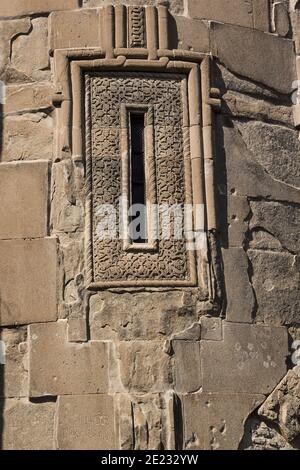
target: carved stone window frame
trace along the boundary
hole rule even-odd
[[[153,106],[136,103],[127,104],[123,103],[121,106],[121,143],[122,187],[122,195],[124,199],[124,213],[123,218],[127,217],[129,206],[129,193],[130,189],[129,187],[130,155],[131,151],[130,146],[130,128],[129,121],[130,113],[141,112],[145,114],[145,144],[146,200],[146,206],[148,226],[148,243],[140,244],[137,245],[131,242],[128,229],[128,220],[124,220],[123,228],[126,233],[124,235],[124,251],[156,251],[158,248],[158,242],[153,236],[155,231],[153,226],[154,216],[151,212],[152,207],[157,204],[156,187],[155,162],[154,135],[154,113]]]
[[[196,257],[196,267],[189,281],[153,281],[95,282],[93,278],[92,229],[91,212],[92,208],[91,165],[88,148],[85,153],[85,119],[88,115],[88,109],[85,110],[84,75],[87,71],[147,72],[174,73],[185,74],[188,92],[187,103],[189,112],[188,121],[184,126],[184,136],[185,144],[190,145],[190,164],[192,176],[192,185],[191,192],[188,196],[195,207],[202,204],[205,208],[205,219],[195,217],[193,231],[202,233],[216,228],[213,173],[212,115],[213,107],[219,106],[219,99],[211,97],[211,93],[209,73],[210,69],[210,58],[205,54],[188,51],[157,49],[157,60],[149,59],[154,52],[147,49],[119,48],[113,50],[114,59],[105,49],[64,49],[54,51],[54,61],[58,90],[54,100],[60,106],[57,122],[56,154],[62,158],[71,153],[74,161],[85,163],[86,175],[86,213],[85,236],[85,283],[87,288],[93,290],[116,287],[196,287],[209,293],[209,297],[213,296],[210,270],[207,247],[190,255]],[[147,249],[156,249],[152,240]],[[125,241],[125,249],[129,248]]]

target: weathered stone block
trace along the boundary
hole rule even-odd
[[[222,320],[219,318],[209,317],[203,316],[200,321],[201,323],[201,339],[203,340],[216,341],[221,341],[223,338],[222,324]]]
[[[184,439],[185,448],[189,450],[238,450],[239,445],[244,433],[244,424],[249,414],[257,408],[264,399],[264,395],[252,394],[230,394],[222,393],[222,388],[219,393],[202,393],[184,396],[183,401],[184,427],[185,430]]]
[[[112,450],[117,449],[114,409],[114,400],[112,396],[106,395],[84,395],[80,396],[62,396],[58,398],[57,431],[56,439],[57,443],[58,450]]]
[[[49,42],[50,52],[56,49],[84,47],[98,47],[101,45],[100,38],[100,20],[98,10],[86,9],[86,10],[59,12],[53,12],[50,16],[50,29]]]
[[[285,377],[275,389],[259,409],[259,415],[271,422],[275,423],[279,426],[284,437],[290,442],[291,442],[300,436],[300,423],[299,419],[300,401],[300,366],[298,366],[289,371]]]
[[[60,322],[37,325],[30,325],[29,330],[29,396],[34,397],[50,395],[54,396],[61,395],[77,395],[103,393],[107,391],[108,387],[108,369],[107,344],[103,342],[97,342],[93,341],[83,344],[68,343],[67,332],[67,321],[58,321]]]
[[[174,340],[172,343],[172,348],[174,353],[175,373],[175,392],[182,393],[195,392],[199,390],[202,384],[200,357],[200,342]]]
[[[296,75],[295,68],[295,60],[292,41],[280,38],[273,35],[252,29],[215,23],[211,23],[211,37],[213,54],[226,66],[233,72],[270,87],[282,93],[290,94],[291,90],[291,85],[294,80]]]
[[[220,185],[224,184],[224,177],[226,177],[227,185],[227,191],[237,195],[242,195],[250,197],[263,197],[280,201],[288,201],[300,203],[300,195],[299,190],[289,185],[283,184],[274,177],[271,176],[266,170],[266,163],[257,160],[257,156],[250,151],[243,140],[239,131],[242,127],[238,126],[237,123],[232,128],[232,121],[221,119],[220,126],[223,127],[219,130],[224,136],[224,143],[226,163],[226,176],[219,170],[217,177]],[[274,158],[269,154],[268,159]],[[291,171],[288,178],[292,178]],[[249,126],[246,132],[250,132]],[[275,164],[279,171],[279,165]],[[282,167],[281,171],[286,172]],[[280,166],[284,166],[282,161]],[[292,168],[296,164],[291,164]]]
[[[299,261],[297,257],[289,253],[277,253],[269,251],[265,252],[263,251],[249,250],[248,253],[252,266],[253,274],[252,281],[258,304],[258,308],[256,316],[258,321],[262,321],[267,324],[279,325],[299,323],[300,319],[299,273]]]
[[[258,394],[269,394],[286,373],[286,360],[288,353],[288,341],[286,329],[281,327],[267,327],[259,325],[252,325],[224,322],[223,327],[224,340],[220,342],[201,341],[201,362],[204,392],[224,392]]]
[[[209,52],[210,49],[209,32],[208,26],[201,20],[192,20],[183,16],[175,16],[176,26],[176,34],[171,34],[170,40],[172,47],[187,50],[191,50],[197,52]]]
[[[77,8],[79,5],[79,0],[21,0],[13,0],[7,1],[5,0],[1,2],[0,11],[0,17],[11,17],[24,15],[32,13],[44,13],[55,10],[63,10]]]
[[[3,386],[0,387],[0,396],[8,398],[11,397],[26,397],[28,394],[28,381],[27,346],[27,332],[26,328],[10,329],[3,328],[1,331],[0,338],[5,344],[5,365],[0,365],[0,384],[3,380]]]
[[[83,228],[83,215],[84,211],[83,206],[83,202],[80,195],[83,188],[84,181],[83,168],[75,166],[72,161],[70,160],[53,164],[52,173],[52,202],[51,223],[55,232],[76,232],[79,228]]]
[[[231,194],[228,199],[228,245],[231,247],[242,247],[244,243],[246,233],[248,229],[248,217],[250,213],[250,208],[249,203],[247,198]]]
[[[47,80],[51,78],[49,67],[48,42],[48,18],[36,18],[31,20],[32,28],[28,34],[18,36],[12,41],[11,48],[11,67],[16,70],[24,76],[23,81],[42,80]],[[28,80],[24,80],[26,76]]]
[[[262,201],[251,201],[250,203],[251,211],[253,215],[250,222],[250,229],[261,229],[274,236],[280,243],[282,247],[292,252],[300,252],[300,236],[299,232],[300,218],[300,206],[292,205],[285,203]]]
[[[136,392],[161,392],[169,389],[173,380],[170,357],[163,351],[163,342],[151,341],[132,341],[130,342],[120,342],[118,352],[120,367],[121,379],[123,384],[129,391]]]
[[[255,159],[266,171],[274,179],[295,187],[300,189],[300,164],[298,156],[300,151],[300,144],[297,131],[281,126],[258,122],[259,121],[250,121],[246,122],[238,122],[237,127],[247,147],[252,153]]]
[[[269,1],[263,0],[252,0],[253,18],[253,24],[254,28],[262,31],[269,32],[270,30],[270,6]]]
[[[0,74],[1,80],[6,79],[7,82],[7,78],[4,73],[6,68],[10,61],[11,45],[11,39],[20,34],[25,34],[29,33],[31,27],[31,23],[29,18],[22,19],[18,19],[9,21],[0,21],[0,44],[1,48],[0,63]]]
[[[127,341],[137,339],[163,341],[168,337],[180,332],[191,326],[198,318],[192,300],[187,297],[182,292],[128,293],[119,294],[108,292],[104,292],[91,297],[90,304],[90,313],[91,335],[92,339],[103,340],[115,339],[116,338]]]
[[[51,116],[44,113],[40,113],[32,114],[26,113],[21,115],[6,116],[3,122],[3,142],[2,157],[3,161],[23,160],[44,159],[52,159],[53,133],[53,122]]]
[[[255,299],[248,272],[249,268],[249,262],[245,251],[241,248],[230,248],[222,251],[223,257],[225,280],[227,303],[226,317],[228,321],[236,322],[249,323],[253,323],[253,314],[255,303]]]
[[[243,0],[188,0],[189,17],[218,21],[217,22],[233,24],[250,28],[253,24],[252,9],[248,2]]]
[[[54,449],[54,425],[55,403],[32,403],[25,399],[9,399],[0,405],[1,410],[4,403],[3,419],[2,448],[5,450],[50,450]]]
[[[56,261],[57,256],[56,239],[50,238],[45,239],[27,240],[10,240],[0,241],[0,257],[1,261],[0,284],[1,309],[0,312],[0,324],[5,325],[24,324],[38,322],[55,321],[57,317],[56,296],[56,272],[57,268]]]
[[[291,26],[290,21],[288,10],[285,4],[277,2],[273,6],[273,14],[274,28],[277,33],[281,36],[285,37],[288,35]]]
[[[54,88],[50,83],[46,82],[36,83],[11,85],[6,87],[6,99],[3,109],[4,107],[4,114],[20,112],[29,112],[35,110],[40,110],[52,108],[52,97],[54,93]]]
[[[28,238],[45,237],[47,234],[47,218],[48,196],[48,162],[21,163],[16,163],[0,164],[0,198],[1,202],[0,211],[0,239],[19,238]]]

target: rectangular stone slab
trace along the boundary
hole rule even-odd
[[[114,421],[114,401],[112,396],[106,395],[84,395],[82,396],[69,396],[59,397],[58,402],[57,444],[59,450],[109,450],[116,449],[116,439]]]
[[[55,321],[57,317],[56,294],[57,272],[57,264],[56,259],[57,255],[56,238],[43,238],[45,239],[27,240],[4,240],[0,241],[0,257],[1,261],[0,280],[0,325],[7,325],[24,324],[51,321]]]
[[[67,321],[59,321],[58,323],[38,324],[29,326],[29,396],[34,397],[48,396],[94,394],[107,392],[108,386],[108,362],[107,343],[92,341],[82,344],[69,343],[67,335]]]
[[[30,162],[4,163],[0,165],[0,239],[23,238],[38,238],[47,236],[48,174],[48,162],[44,161],[38,162]]]

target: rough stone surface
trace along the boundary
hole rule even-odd
[[[129,342],[119,342],[118,355],[120,363],[120,370],[122,383],[126,389],[132,392],[162,392],[168,389],[173,381],[171,365],[170,359],[164,350],[162,342],[148,341],[150,342],[134,341]]]
[[[251,201],[250,205],[252,214],[252,217],[250,223],[250,228],[253,230],[262,230],[270,234],[278,240],[283,248],[291,252],[298,253],[300,250],[300,237],[299,233],[300,215],[300,207],[286,203],[259,201]]]
[[[175,368],[175,391],[179,393],[184,393],[195,392],[199,390],[202,384],[200,357],[200,343],[198,342],[175,340],[171,342],[174,354]]]
[[[72,47],[100,47],[100,30],[99,25],[100,19],[97,10],[88,10],[78,11],[55,12],[50,15],[50,50],[60,49]],[[71,27],[64,28],[67,23]]]
[[[44,109],[46,110],[52,108],[51,98],[54,93],[54,88],[50,82],[35,82],[28,84],[23,84],[11,85],[6,87],[6,100],[4,106],[4,113],[6,114],[23,112],[27,112]]]
[[[67,233],[76,231],[83,226],[83,203],[81,199],[80,194],[83,188],[83,172],[82,168],[75,165],[69,160],[54,164],[52,172],[53,176],[52,181],[52,202],[51,223],[55,232],[63,232]]]
[[[262,405],[258,411],[259,415],[265,418],[269,421],[274,422],[278,424],[283,435],[288,442],[291,442],[300,436],[300,422],[299,418],[300,404],[300,366],[298,366],[289,371],[286,376]]]
[[[0,239],[23,238],[34,238],[43,237],[47,236],[48,178],[49,171],[47,162],[23,163],[19,162],[0,165],[0,199],[2,203],[0,207]]]
[[[261,159],[259,153],[262,147],[260,147],[257,155],[247,148],[246,144],[239,131],[242,127],[229,125],[229,121],[225,120],[222,123],[222,130],[224,142],[225,153],[227,172],[227,190],[233,194],[251,197],[261,197],[281,201],[288,201],[300,203],[300,195],[298,190],[292,186],[279,181],[276,177],[268,173],[266,167],[268,163]],[[285,173],[283,162],[279,165],[275,164],[274,171]],[[220,181],[223,177],[224,173],[220,172],[217,177]],[[297,167],[297,162],[290,162],[290,167]],[[251,130],[252,123],[250,123],[247,132]],[[244,138],[248,140],[245,129]],[[272,155],[268,154],[268,159],[272,159]],[[292,179],[292,173],[287,178]],[[220,186],[221,191],[223,192],[222,186]],[[290,157],[286,157],[288,161]]]
[[[256,315],[257,321],[262,321],[267,324],[272,325],[287,325],[299,322],[299,261],[297,256],[287,253],[278,253],[269,251],[263,252],[253,250],[249,250],[248,252],[252,266],[253,275],[252,276],[252,283],[256,295],[258,306]]]
[[[0,256],[1,262],[0,285],[0,324],[11,326],[17,324],[23,324],[39,322],[55,321],[57,317],[56,297],[57,267],[57,254],[56,239],[50,238],[45,239],[27,240],[10,240],[0,241]]]
[[[245,251],[241,248],[231,248],[227,250],[223,250],[223,257],[226,287],[227,307],[227,320],[232,322],[253,323],[253,314],[255,303],[255,299],[249,276],[249,262]]]
[[[298,139],[298,135],[296,131],[280,126],[252,121],[250,122],[238,123],[238,128],[248,149],[250,150],[254,157],[267,173],[275,179],[291,186],[299,188],[300,180],[300,163],[297,157],[300,150],[300,143]]]
[[[2,2],[0,9],[0,17],[11,17],[33,13],[41,13],[48,12],[54,10],[63,10],[77,8],[79,4],[78,0],[59,0],[12,0],[8,2],[6,1]]]
[[[26,328],[22,327],[17,329],[9,329],[3,328],[1,332],[1,340],[4,341],[6,350],[5,359],[5,365],[0,365],[0,374],[3,375],[3,386],[0,391],[0,395],[7,398],[14,397],[26,397],[28,393],[28,367],[27,342],[27,332]]]
[[[250,79],[261,83],[282,93],[290,93],[291,89],[291,84],[295,79],[295,61],[293,51],[293,42],[287,39],[284,39],[252,29],[215,23],[212,23],[211,30],[211,37],[213,54],[218,57],[221,62],[233,72]],[[232,44],[238,44],[238,47],[232,47]],[[256,54],[259,49],[260,53]]]
[[[114,412],[114,401],[113,397],[106,395],[82,395],[80,396],[67,396],[59,397],[58,402],[57,429],[56,441],[58,450],[113,450],[117,448]]]
[[[93,394],[106,392],[108,387],[107,345],[102,342],[92,342],[80,345],[67,343],[67,325],[65,321],[61,321],[57,323],[53,323],[37,325],[30,325],[29,330],[29,338],[30,342],[29,351],[29,395],[32,397],[38,397],[52,395],[72,395]]]
[[[25,398],[21,399],[11,399],[5,400],[3,413],[4,417],[4,422],[2,436],[2,447],[7,450],[52,450],[53,448],[55,403],[31,403]]]
[[[36,18],[31,20],[31,31],[27,34],[22,34],[16,37],[12,43],[11,58],[11,67],[20,73],[27,77],[27,81],[38,80],[47,80],[50,76],[49,68],[48,43],[48,18]]]
[[[90,304],[91,328],[91,338],[97,340],[107,340],[115,338],[128,341],[136,339],[153,340],[164,340],[175,334],[184,330],[198,319],[195,307],[192,306],[190,297],[181,292],[159,292],[155,293],[125,293],[121,294],[101,293],[91,297]]]
[[[185,432],[184,437],[184,445],[187,450],[237,450],[244,433],[244,424],[247,418],[252,411],[259,406],[264,399],[264,395],[221,393],[203,393],[195,394],[183,397],[184,423]]]
[[[43,159],[52,159],[53,133],[53,124],[51,116],[43,112],[33,114],[29,113],[18,115],[8,116],[4,119],[3,132],[4,136],[3,140],[2,159],[4,161]]]
[[[189,12],[190,16],[197,18],[216,21],[216,22],[233,24],[250,28],[253,24],[252,10],[251,3],[243,0],[211,0],[208,2],[205,0],[188,0]]]
[[[286,329],[281,327],[267,327],[259,325],[252,325],[224,322],[223,327],[224,340],[220,342],[202,341],[200,354],[204,392],[216,392],[246,393],[265,394],[270,393],[286,373],[286,359],[288,355],[288,342]],[[257,369],[262,372],[257,375]]]

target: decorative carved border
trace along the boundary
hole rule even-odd
[[[158,22],[154,6],[145,8],[146,34],[146,48],[126,47],[125,7],[119,7],[106,7],[104,18],[105,22],[103,48],[63,49],[54,51],[54,62],[57,91],[53,101],[61,108],[58,112],[56,149],[57,157],[64,158],[65,154],[71,154],[74,160],[85,161],[85,151],[84,147],[86,130],[84,125],[85,107],[84,99],[83,78],[85,71],[129,71],[175,73],[185,74],[188,89],[186,98],[190,117],[186,116],[183,130],[186,155],[190,154],[190,162],[185,159],[186,172],[191,171],[192,187],[188,196],[195,206],[201,204],[205,206],[206,221],[194,219],[194,230],[200,232],[216,229],[216,218],[214,188],[214,157],[212,131],[212,110],[220,107],[219,90],[210,89],[210,57],[205,54],[188,51],[168,49],[168,11],[164,6],[158,7]],[[192,282],[187,284],[175,281],[134,282],[116,283],[115,287],[122,286],[130,287],[199,286],[209,290],[210,298],[214,297],[207,249],[197,253],[197,272],[192,273]],[[98,284],[93,283],[91,228],[89,220],[86,226],[86,286],[91,289],[114,287],[114,283]],[[88,157],[86,163],[87,193],[87,215],[91,210],[91,190],[88,183],[91,170]]]

